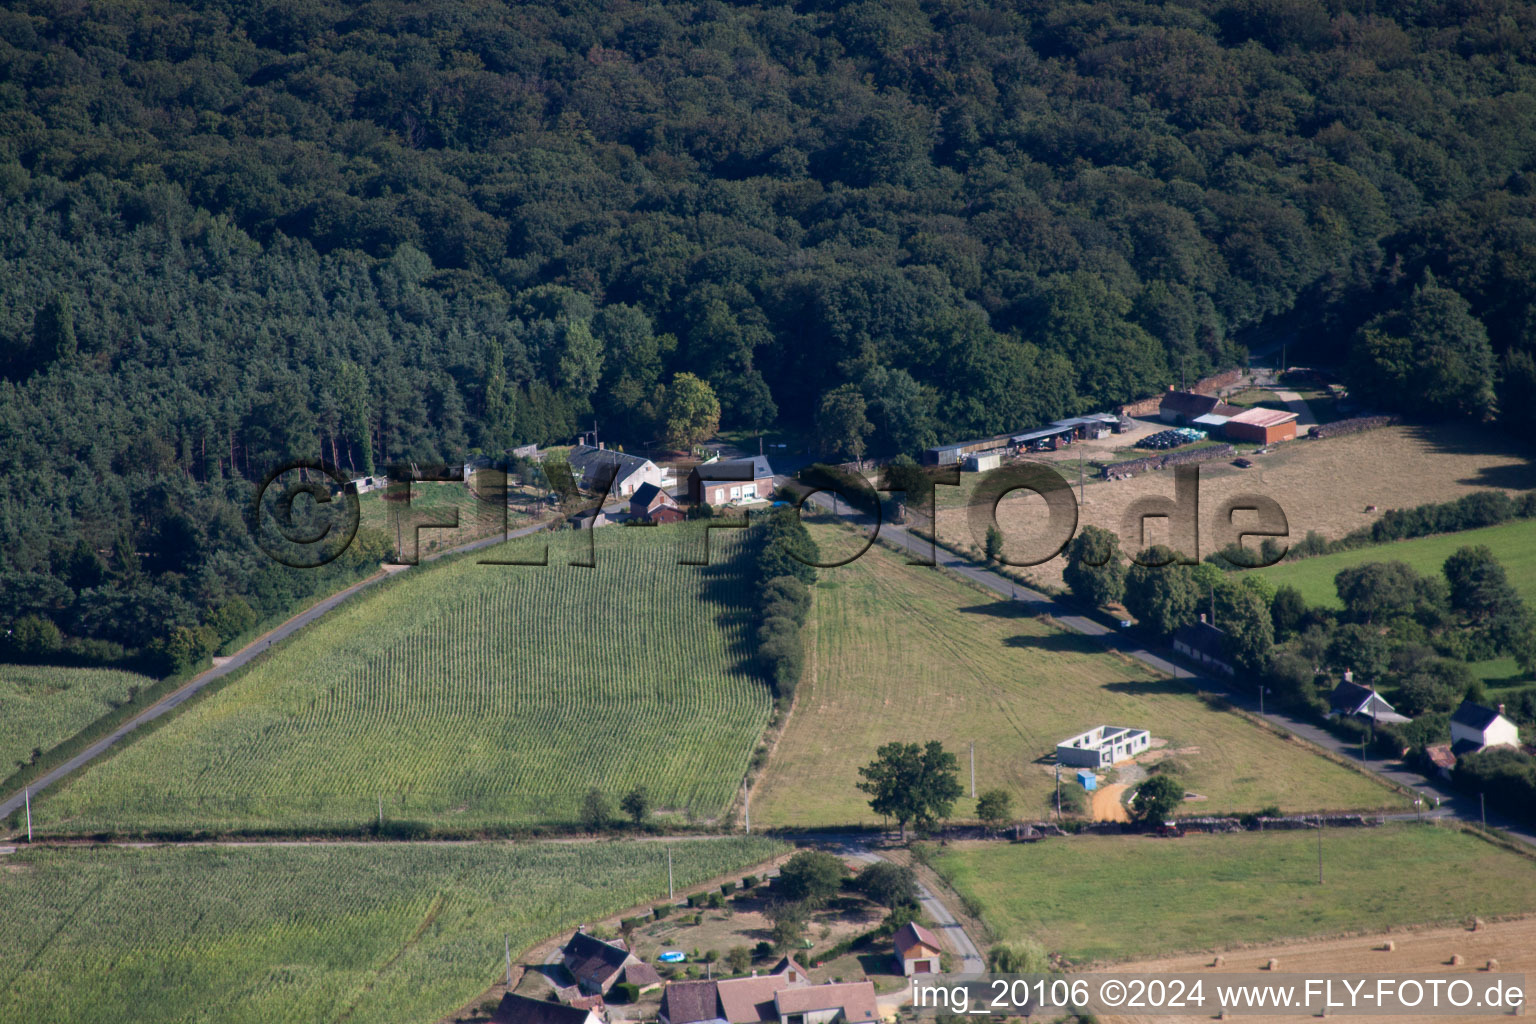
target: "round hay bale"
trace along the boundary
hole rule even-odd
[[[1455,966],[1463,964],[1463,957],[1459,954],[1453,954],[1448,961],[1449,964]]]
[[[1264,969],[1272,971],[1277,970],[1279,965],[1278,960],[1274,958],[1269,958]]]
[[[1216,967],[1224,966],[1224,956],[1216,955],[1214,958],[1211,966]]]
[[[1389,952],[1395,952],[1395,942],[1392,940],[1388,940],[1380,947],[1382,951]]]
[[[1484,926],[1483,920],[1479,917],[1473,916],[1471,923],[1470,930],[1475,931],[1481,930]]]
[[[1485,970],[1489,972],[1495,972],[1499,970],[1499,960],[1490,957],[1487,961]]]

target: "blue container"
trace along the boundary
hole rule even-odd
[[[1087,770],[1079,770],[1077,773],[1077,779],[1086,791],[1092,791],[1096,789],[1097,779],[1094,772]]]

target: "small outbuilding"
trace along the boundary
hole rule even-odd
[[[1096,774],[1092,771],[1084,769],[1077,772],[1076,775],[1077,780],[1085,791],[1094,791],[1097,787],[1097,779]]]
[[[999,468],[1001,463],[1001,453],[995,453],[980,454],[968,456],[962,464],[963,471],[972,472],[985,472]]]
[[[930,930],[914,922],[909,922],[896,932],[893,937],[897,965],[904,976],[940,972],[941,949],[937,936]]]

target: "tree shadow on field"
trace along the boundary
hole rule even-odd
[[[1423,424],[1409,427],[1410,435],[1438,453],[1474,458],[1478,456],[1506,456],[1520,458],[1520,462],[1499,466],[1479,467],[1474,474],[1456,481],[1467,486],[1524,490],[1536,488],[1536,466],[1516,447],[1511,438],[1489,429],[1468,424]]]
[[[1091,638],[1078,634],[1071,634],[1060,632],[1053,632],[1042,635],[1017,634],[1003,639],[1003,645],[1010,648],[1088,654],[1102,650]]]
[[[1192,691],[1188,684],[1176,679],[1158,679],[1145,681],[1122,681],[1103,684],[1103,689],[1110,692],[1141,696],[1172,694],[1190,695]]]
[[[752,568],[750,561],[754,552],[751,544],[736,545],[728,558],[720,558],[721,545],[710,544],[711,564],[690,568],[701,577],[701,595],[712,611],[715,626],[725,634],[729,653],[737,670],[762,675],[754,639],[756,612],[751,602]]]
[[[1005,619],[1035,618],[1036,615],[1025,602],[1008,600],[999,600],[958,608],[959,612]]]

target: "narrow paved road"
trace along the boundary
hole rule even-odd
[[[1359,763],[1361,767],[1416,794],[1424,801],[1426,810],[1439,808],[1441,817],[1450,814],[1470,823],[1484,822],[1522,842],[1536,846],[1536,829],[1492,810],[1485,811],[1478,798],[1453,789],[1448,782],[1428,779],[1397,761],[1371,757],[1318,726],[1283,712],[1261,707],[1262,697],[1232,681],[1197,673],[1140,643],[1130,631],[1115,631],[1072,609],[1069,605],[1007,579],[985,567],[911,534],[905,527],[884,522],[880,528],[880,538],[924,559],[932,558],[939,566],[1005,597],[1023,603],[1032,613],[1048,615],[1065,628],[1097,639],[1103,645],[1171,677],[1187,681],[1192,688],[1220,694],[1236,706],[1337,755]],[[869,517],[848,508],[845,502],[837,502],[837,515],[869,523]],[[830,511],[834,508],[831,495],[819,492],[810,501]],[[776,482],[792,483],[786,476]]]
[[[196,676],[174,691],[124,723],[111,733],[0,803],[0,821],[25,805],[28,792],[35,795],[76,771],[109,750],[132,732],[178,707],[212,682],[243,666],[270,649],[273,643],[284,639],[327,614],[363,590],[384,579],[410,568],[406,565],[388,564],[380,572],[327,597],[259,637],[231,656]],[[509,532],[505,537],[498,534],[449,549],[421,559],[425,563],[448,554],[472,551],[536,532],[548,525],[541,523]]]
[[[937,934],[948,943],[953,951],[962,958],[961,973],[976,974],[985,972],[986,964],[978,947],[946,905],[926,886],[918,882],[919,903],[927,917],[934,922]],[[854,859],[867,863],[885,860],[855,840],[843,844],[847,854]]]

